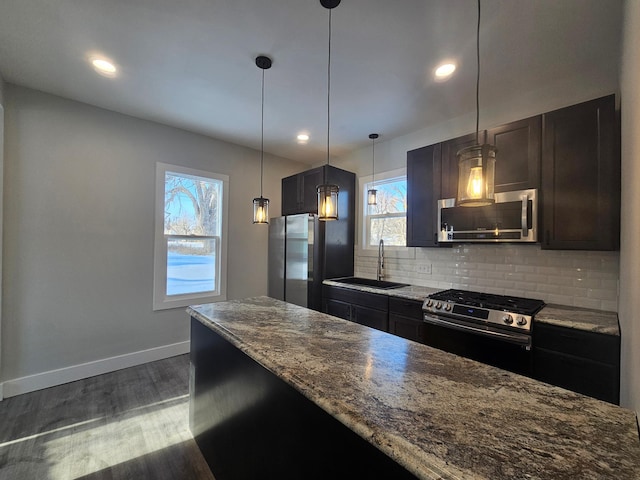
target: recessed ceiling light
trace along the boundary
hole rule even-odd
[[[114,77],[117,72],[116,66],[111,62],[103,58],[92,58],[91,63],[96,71],[100,74],[104,76],[110,77]]]
[[[450,62],[446,62],[438,66],[434,71],[434,75],[436,79],[442,81],[448,79],[453,74],[456,69],[456,65]]]
[[[310,138],[308,134],[304,133],[302,133],[297,135],[297,140],[299,144],[306,144]]]

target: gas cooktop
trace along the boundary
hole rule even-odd
[[[507,296],[462,290],[451,289],[428,295],[431,299],[457,303],[489,309],[505,311],[524,314],[533,315],[546,305],[542,300],[526,298]]]
[[[545,302],[541,300],[526,298],[483,293],[464,290],[451,289],[429,295],[423,305],[423,311],[427,314],[443,315],[450,318],[480,322],[508,328],[515,328],[522,332],[530,332],[534,315],[545,306]]]

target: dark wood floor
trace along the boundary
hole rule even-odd
[[[41,480],[103,479],[210,480],[214,479],[192,437],[188,427],[188,393],[189,355],[182,355],[6,399],[0,402],[0,480],[36,479]]]

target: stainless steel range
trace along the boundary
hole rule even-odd
[[[433,346],[517,372],[528,373],[530,365],[530,351],[532,343],[532,327],[535,314],[546,305],[542,300],[481,293],[472,291],[451,289],[428,295],[423,304],[423,316],[427,333],[427,343]]]

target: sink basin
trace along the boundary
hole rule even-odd
[[[331,279],[334,281],[342,283],[385,289],[399,288],[402,287],[407,286],[407,284],[388,281],[365,278],[357,277],[347,277],[345,278],[341,278]]]

